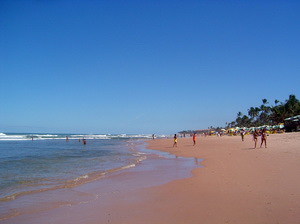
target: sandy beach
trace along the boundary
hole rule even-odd
[[[242,142],[240,136],[206,137],[197,137],[197,143],[194,147],[192,138],[178,138],[178,148],[172,148],[173,139],[157,139],[148,141],[148,148],[171,153],[179,157],[189,157],[196,161],[203,158],[202,167],[197,168],[192,171],[192,177],[174,180],[170,182],[156,186],[142,185],[143,181],[155,181],[164,170],[170,168],[162,166],[155,173],[135,172],[134,170],[120,174],[116,177],[120,184],[128,183],[127,190],[121,191],[115,186],[105,185],[116,189],[115,194],[72,206],[65,206],[54,209],[26,215],[26,220],[20,216],[2,223],[17,223],[21,220],[25,223],[87,223],[91,224],[102,223],[126,224],[139,223],[172,224],[177,223],[194,223],[217,224],[223,223],[250,224],[300,223],[300,180],[299,176],[300,164],[300,133],[287,133],[285,134],[276,134],[268,136],[268,148],[254,148],[254,143],[250,135],[245,136],[245,141]],[[100,186],[95,183],[88,187],[80,187],[89,193],[99,190]],[[136,184],[138,180],[142,180],[140,184]],[[135,188],[131,189],[134,183]]]
[[[193,170],[193,177],[176,181],[157,187],[143,190],[138,201],[129,204],[127,209],[121,210],[120,215],[123,219],[116,219],[115,223],[204,223],[209,224],[232,223],[254,224],[283,223],[300,223],[300,180],[298,171],[300,170],[300,133],[268,135],[268,148],[259,148],[253,149],[254,143],[251,135],[246,135],[244,143],[239,136],[233,137],[226,136],[220,137],[198,137],[196,147],[192,143],[192,138],[179,139],[177,148],[172,148],[172,139],[149,141],[149,148],[166,151],[177,155],[198,158],[204,158],[203,167]]]
[[[153,201],[157,200],[155,207],[159,210],[158,215],[153,215],[151,223],[250,223],[300,223],[300,181],[299,177],[300,163],[300,133],[274,134],[268,137],[268,148],[259,148],[253,149],[254,143],[250,135],[246,136],[243,143],[240,137],[199,137],[196,147],[192,147],[192,139],[179,139],[178,148],[168,148],[169,142],[162,140],[151,143],[149,147],[171,152],[179,156],[185,156],[205,159],[203,163],[204,167],[194,170],[192,178],[176,181],[149,191]]]

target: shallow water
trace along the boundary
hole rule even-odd
[[[104,199],[103,195],[109,195],[116,191],[120,191],[133,190],[144,187],[150,187],[166,183],[172,180],[183,178],[191,176],[191,171],[195,168],[200,166],[200,161],[188,158],[178,158],[167,153],[150,150],[145,149],[146,145],[143,141],[137,140],[96,140],[90,140],[86,146],[75,141],[54,140],[35,142],[29,141],[21,143],[15,142],[7,142],[1,146],[11,151],[1,154],[2,162],[11,161],[10,168],[11,167],[10,175],[2,177],[9,179],[13,170],[18,178],[12,178],[3,185],[2,195],[9,195],[9,200],[2,200],[0,203],[0,219],[5,223],[10,223],[13,219],[22,220],[22,223],[30,223],[31,221],[25,221],[29,214],[45,211],[64,206],[73,206],[93,201],[99,198]],[[133,177],[136,173],[142,173],[138,179]],[[124,180],[124,172],[128,174]],[[23,151],[20,153],[20,145]],[[160,170],[160,172],[152,172],[156,170]],[[129,176],[131,172],[133,176]]]
[[[0,201],[12,199],[21,194],[34,191],[62,186],[75,184],[80,180],[88,179],[97,174],[103,174],[112,170],[133,165],[142,157],[138,154],[131,151],[126,141],[122,140],[108,140],[90,140],[86,146],[75,140],[67,142],[62,140],[26,141],[12,141],[0,142]]]

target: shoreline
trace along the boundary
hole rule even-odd
[[[149,140],[147,148],[171,153],[178,157],[188,157],[195,161],[200,158],[205,159],[202,163],[204,167],[193,169],[191,177],[180,177],[159,185],[147,185],[144,181],[156,183],[159,177],[163,179],[168,176],[161,176],[163,171],[170,171],[174,174],[180,168],[173,165],[169,166],[162,164],[158,167],[156,172],[146,169],[157,165],[149,162],[144,170],[132,169],[115,176],[118,182],[110,182],[114,178],[107,178],[107,186],[111,193],[93,198],[75,206],[66,206],[32,215],[26,216],[28,222],[21,223],[85,223],[89,224],[104,223],[150,223],[166,224],[181,223],[200,223],[215,224],[224,223],[263,224],[284,223],[295,224],[300,222],[300,181],[298,173],[300,166],[300,133],[288,133],[284,134],[276,134],[268,136],[268,149],[262,148],[253,149],[254,143],[251,136],[245,136],[244,143],[239,136],[207,137],[198,137],[196,147],[192,143],[192,138],[178,138],[178,148],[173,148],[173,139],[161,139]],[[102,186],[99,181],[74,189],[74,191],[91,195],[95,195]],[[138,181],[134,188],[131,181]],[[127,191],[122,191],[121,187],[127,187]],[[7,223],[19,223],[17,222],[3,222]]]
[[[200,162],[197,164],[192,160],[184,158],[177,158],[171,154],[147,149],[145,140],[128,141],[132,151],[145,156],[148,159],[142,160],[130,168],[114,170],[114,172],[109,172],[97,179],[83,183],[78,183],[78,186],[68,187],[60,187],[53,190],[42,191],[32,194],[25,194],[14,200],[10,201],[2,208],[10,207],[11,213],[4,216],[0,219],[0,223],[48,223],[48,217],[58,217],[58,220],[52,223],[77,223],[73,218],[68,219],[64,219],[64,213],[78,208],[84,205],[90,207],[94,202],[101,206],[101,200],[108,204],[114,204],[114,200],[115,195],[121,195],[130,192],[138,191],[143,188],[147,188],[163,184],[179,178],[185,178],[191,176],[191,169],[198,167]],[[174,167],[177,167],[177,172],[171,172]],[[161,172],[162,168],[165,171]]]
[[[57,190],[67,188],[72,188],[92,182],[99,180],[112,173],[118,172],[129,168],[134,167],[144,159],[138,157],[135,159],[131,159],[129,164],[124,163],[123,165],[106,169],[96,171],[94,170],[65,180],[65,181],[58,184],[44,185],[48,187],[43,188],[39,188],[32,190],[27,190],[27,191],[22,189],[11,194],[5,195],[0,198],[0,202],[7,202],[12,201],[19,198],[23,196]],[[142,141],[134,141],[134,143],[130,141],[124,141],[129,149],[127,150],[134,153],[138,154],[137,148],[144,144]],[[60,141],[63,139],[46,139],[52,141],[58,140]],[[1,215],[0,218],[1,221]]]

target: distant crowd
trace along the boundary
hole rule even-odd
[[[258,139],[259,137],[261,138],[261,142],[260,147],[264,147],[267,148],[267,137],[269,134],[269,132],[265,129],[256,129],[252,131],[246,130],[240,130],[234,133],[235,134],[229,133],[225,133],[229,136],[235,136],[239,135],[241,136],[241,140],[244,141],[245,137],[245,135],[252,135],[254,143],[254,148],[258,147],[257,146]],[[179,137],[184,138],[188,137],[192,137],[193,142],[193,146],[197,145],[196,144],[196,142],[197,136],[201,136],[200,135],[205,137],[214,135],[215,136],[221,137],[226,134],[223,132],[215,132],[211,133],[207,132],[205,132],[200,134],[194,133],[184,133],[179,136]],[[173,141],[173,147],[177,147],[178,145],[178,135],[176,134],[174,134]],[[154,140],[154,136],[153,134],[153,138]]]

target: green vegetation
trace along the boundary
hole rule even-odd
[[[300,102],[295,95],[290,95],[288,101],[287,99],[284,103],[277,100],[274,101],[275,105],[271,106],[267,99],[263,99],[261,107],[251,107],[248,111],[248,116],[244,115],[238,111],[236,120],[228,123],[226,123],[227,128],[240,127],[258,127],[264,125],[277,125],[284,122],[286,118],[292,117],[300,114]]]
[[[270,105],[267,99],[262,99],[262,105],[258,107],[251,107],[248,111],[248,116],[243,114],[242,112],[238,112],[236,120],[231,122],[226,123],[226,127],[214,127],[212,126],[207,129],[199,130],[187,130],[179,132],[180,134],[187,135],[194,133],[198,133],[198,134],[215,132],[220,133],[226,132],[226,130],[232,129],[239,130],[239,128],[244,128],[263,127],[267,127],[269,126],[276,129],[281,129],[283,128],[287,131],[300,131],[300,102],[295,95],[290,95],[288,101],[287,99],[284,103],[277,100],[274,101],[275,105]]]

